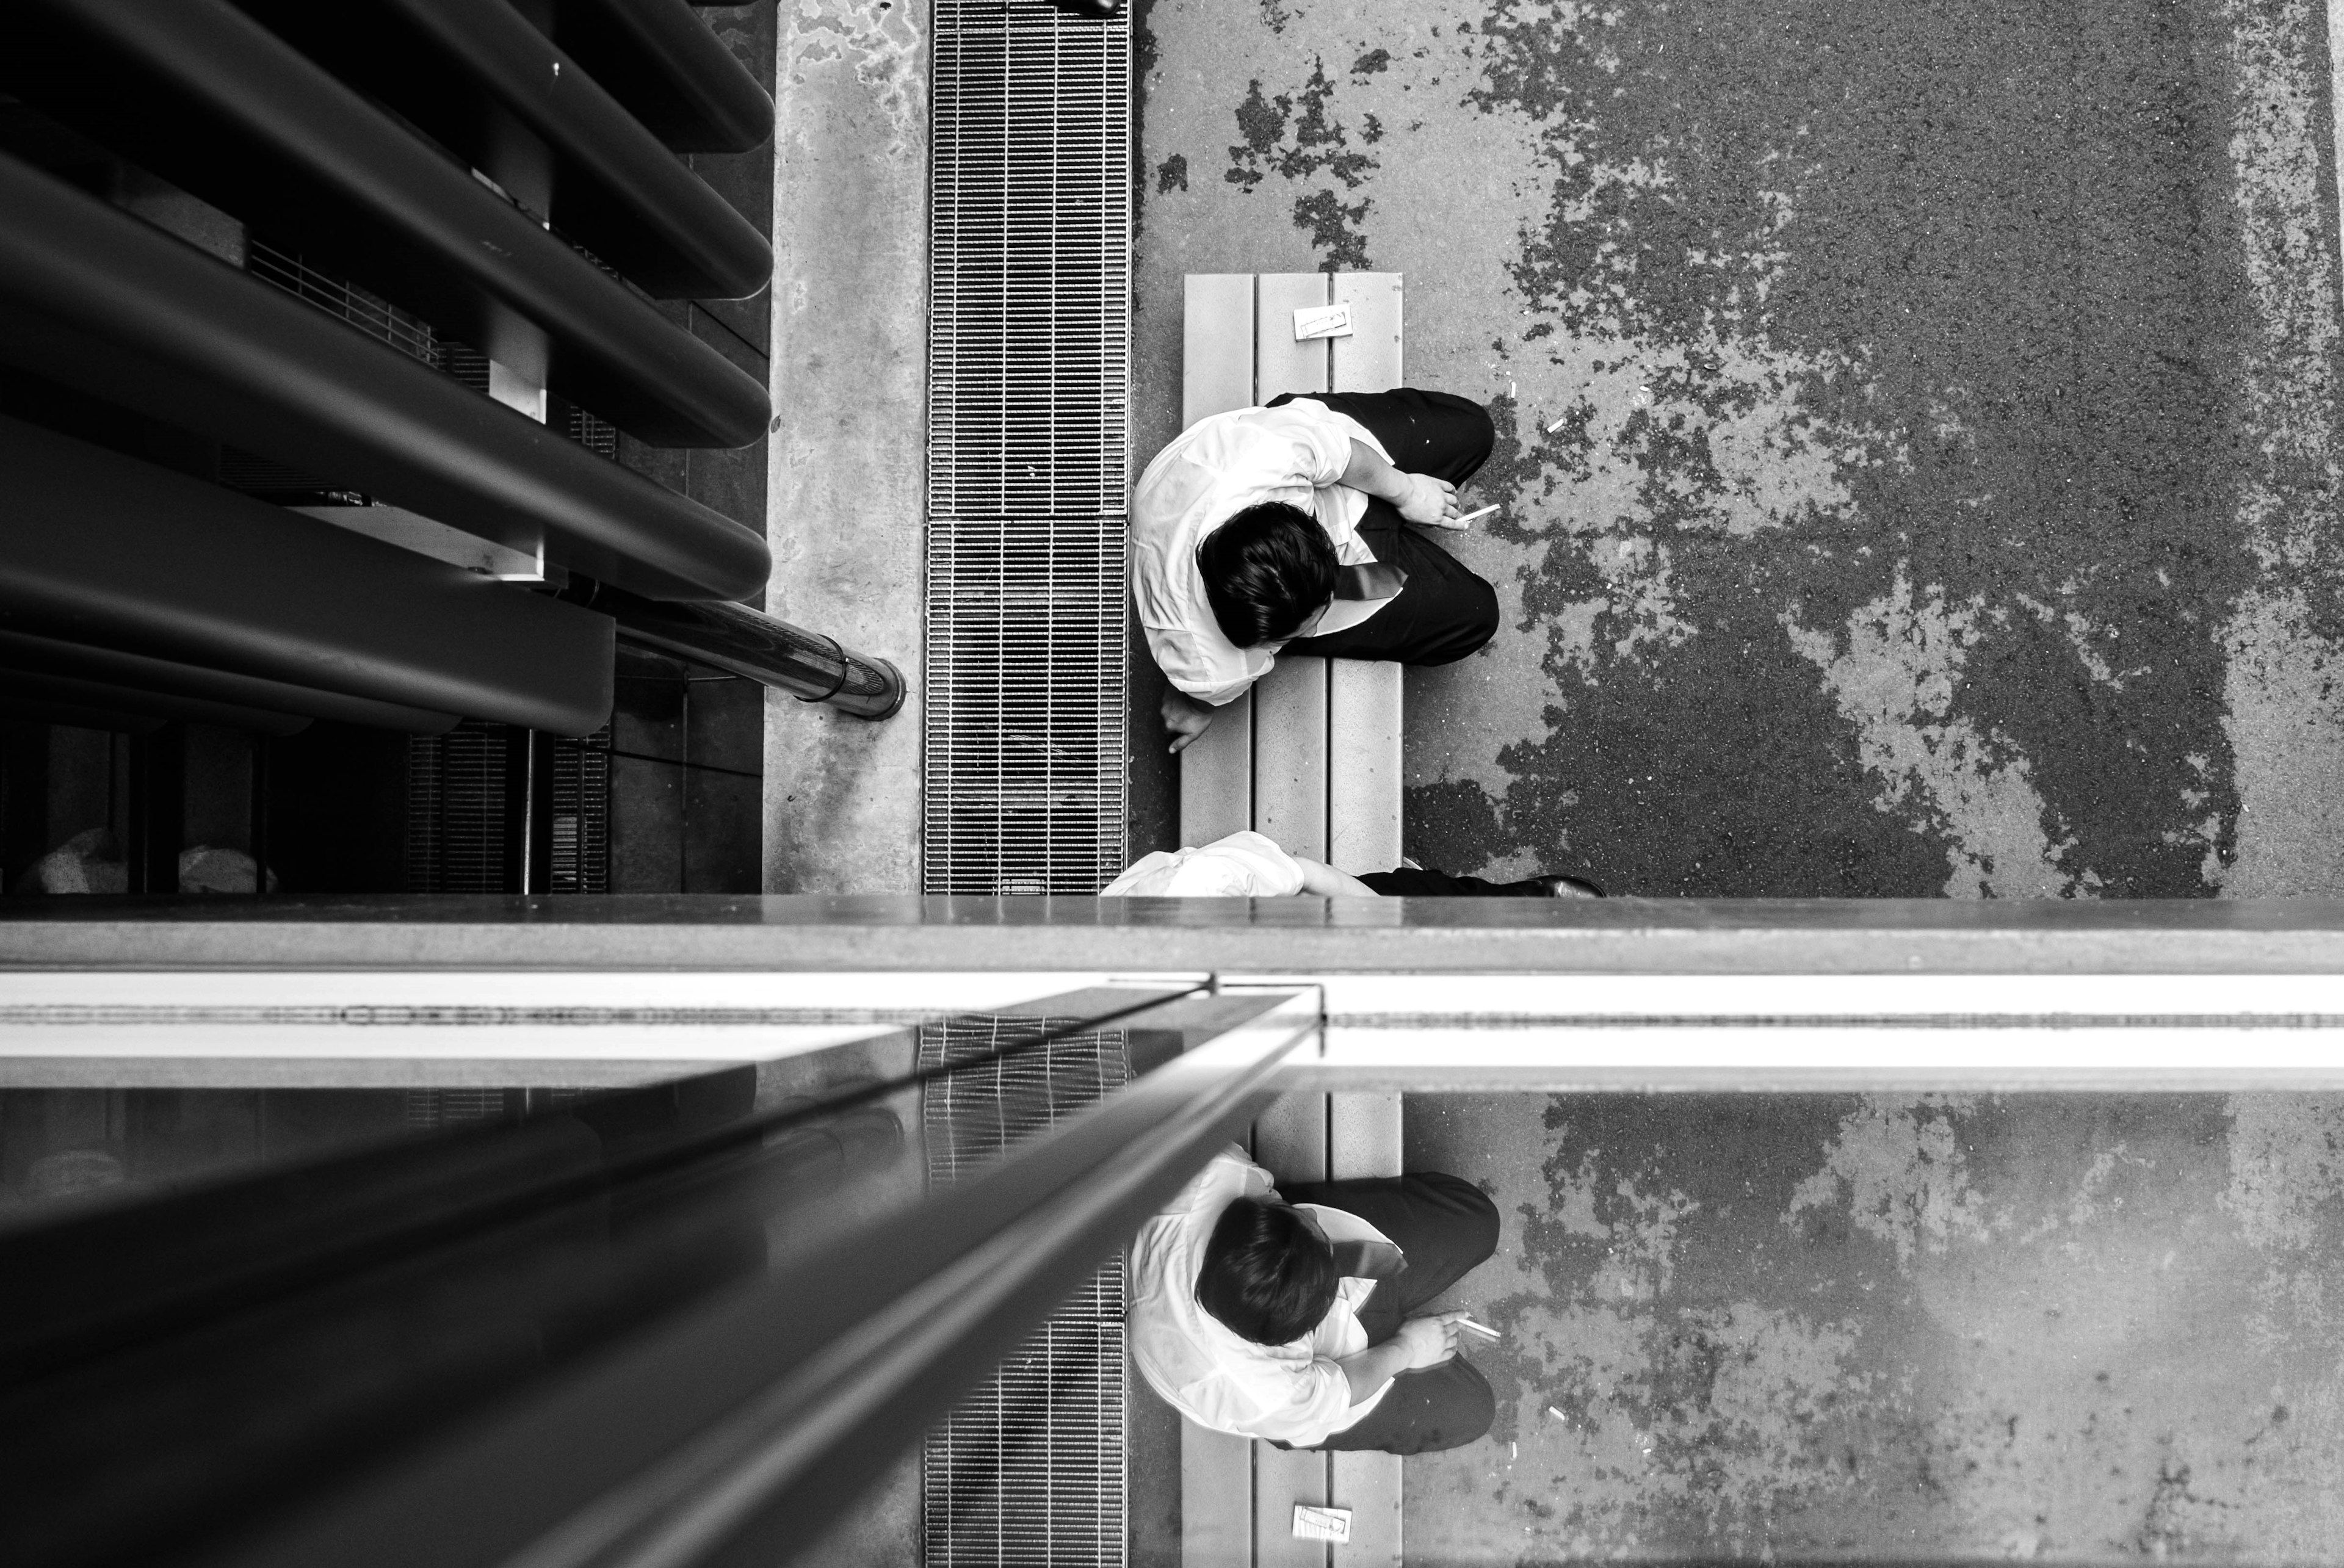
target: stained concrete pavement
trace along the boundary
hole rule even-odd
[[[2338,266],[2326,18],[2303,0],[2097,0],[2086,5],[1534,0],[1151,0],[1144,5],[1135,434],[1144,460],[1177,427],[1182,273],[1366,268],[1405,274],[1408,379],[1488,400],[1500,440],[1478,493],[1500,510],[1459,552],[1499,587],[1506,625],[1484,653],[1409,683],[1407,842],[1419,859],[1485,875],[1581,870],[1618,890],[1663,895],[2252,896],[2344,891],[2344,837],[2331,829],[2344,780],[2335,384]],[[1135,855],[1173,831],[1147,670],[1135,700]]]
[[[1506,1339],[1469,1351],[1498,1391],[1498,1426],[1479,1444],[1405,1462],[1405,1533],[1411,1568],[1587,1561],[1965,1560],[2333,1563],[2344,1546],[2344,1366],[2335,1316],[2344,1298],[2344,1099],[2309,1096],[1416,1096],[1406,1102],[1409,1168],[1456,1170],[1492,1192],[1505,1221],[1501,1249],[1454,1293]]]

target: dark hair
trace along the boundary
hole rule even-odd
[[[1291,1206],[1238,1198],[1223,1211],[1206,1247],[1197,1290],[1197,1301],[1216,1319],[1245,1340],[1266,1345],[1285,1345],[1307,1333],[1331,1310],[1339,1282],[1332,1249]]]
[[[1240,511],[1205,536],[1197,548],[1197,561],[1209,606],[1222,632],[1237,647],[1248,648],[1290,637],[1301,623],[1333,597],[1339,569],[1333,545],[1312,513],[1284,502],[1265,502]]]

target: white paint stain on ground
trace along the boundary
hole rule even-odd
[[[1972,1108],[1969,1100],[1955,1097],[1925,1097],[1915,1099],[1870,1095],[1842,1120],[1821,1168],[1800,1182],[1782,1219],[1793,1227],[1808,1211],[1844,1207],[1856,1228],[1894,1246],[1900,1267],[1909,1269],[1919,1252],[1942,1253],[1956,1239],[1985,1240],[1990,1233],[1986,1205],[1970,1182],[1965,1155],[1956,1134],[1956,1117]]]
[[[2320,197],[2319,110],[2332,64],[2319,56],[2319,8],[2305,2],[2225,5],[2232,92],[2228,148],[2237,231],[2257,322],[2238,376],[2250,471],[2235,503],[2244,531],[2269,580],[2243,596],[2226,632],[2228,726],[2239,801],[2237,858],[2220,885],[2229,897],[2344,893],[2344,836],[2334,825],[2344,799],[2344,697],[2338,691],[2344,650],[2314,632],[2303,595],[2283,585],[2286,576],[2319,568],[2344,530],[2335,501],[2340,479],[2333,436],[2336,397],[2338,223]]]
[[[1860,607],[1838,632],[1803,626],[1794,607],[1780,619],[1793,647],[1822,672],[1824,688],[1855,731],[1860,761],[1879,782],[1875,808],[1941,832],[1948,841],[1948,895],[2001,897],[2055,896],[2090,887],[2092,878],[2068,875],[2045,825],[2049,815],[2023,754],[2004,737],[1955,711],[1959,681],[1967,651],[1982,635],[1983,600],[1949,603],[1940,589],[1915,590],[1901,570],[1889,594]]]

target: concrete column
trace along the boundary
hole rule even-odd
[[[769,447],[768,535],[774,561],[765,610],[897,664],[912,691],[904,711],[877,723],[773,693],[765,728],[763,885],[767,892],[916,892],[919,880],[928,153],[926,9],[883,0],[803,0],[778,16],[772,380],[776,411]]]

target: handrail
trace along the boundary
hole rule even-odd
[[[0,1380],[0,1554],[26,1568],[114,1563],[470,1564],[717,1561],[805,1541],[995,1361],[1269,1098],[1278,1061],[1318,1028],[1315,998],[1092,990],[968,1021],[996,1031],[998,1049],[925,1072],[968,1072],[1073,1034],[1116,1028],[1152,1057],[1174,1040],[1204,1042],[956,1187],[918,1199],[914,1040],[901,1032],[772,1064],[587,1101],[513,1125],[227,1180],[213,1189],[0,1235],[33,1314],[71,1330],[75,1300],[169,1295],[171,1268],[119,1257],[125,1225],[207,1227],[264,1265],[271,1249],[298,1256],[299,1278],[217,1281],[240,1296],[127,1314],[94,1340],[24,1341]],[[29,1275],[88,1275],[86,1290]],[[344,1228],[365,1244],[333,1257]]]

